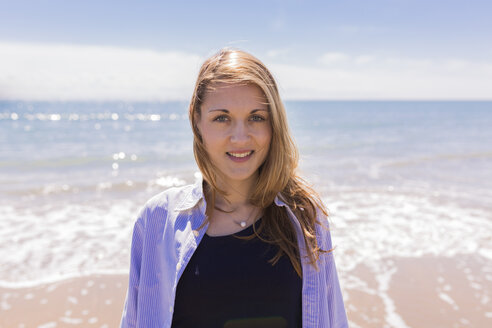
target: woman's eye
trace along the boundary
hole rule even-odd
[[[263,121],[266,119],[262,117],[263,116],[258,115],[254,115],[250,118],[254,121]]]
[[[214,121],[223,122],[227,121],[227,119],[228,119],[226,115],[220,115],[216,117],[215,116]]]

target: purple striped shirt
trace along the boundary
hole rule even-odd
[[[206,205],[202,189],[202,179],[195,184],[167,190],[151,198],[141,210],[134,225],[132,240],[129,279],[129,284],[120,325],[121,328],[132,327],[148,328],[153,327],[171,327],[177,285],[180,277],[206,231],[208,224],[198,231],[198,227],[204,222]],[[348,327],[346,315],[334,260],[333,253],[320,254],[319,271],[309,264],[303,236],[299,222],[290,209],[278,195],[275,200],[276,205],[285,207],[295,228],[300,252],[303,276],[302,289],[302,320],[304,328],[337,328]],[[316,232],[319,245],[323,249],[332,249],[330,232],[318,226]],[[324,222],[328,225],[327,217],[318,217]]]

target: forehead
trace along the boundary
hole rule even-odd
[[[222,84],[218,84],[213,87],[213,89],[206,92],[202,105],[202,109],[206,110],[219,109],[226,109],[230,110],[239,109],[268,109],[268,102],[261,88],[253,84],[234,84],[230,85]]]

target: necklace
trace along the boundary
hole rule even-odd
[[[238,224],[242,227],[244,227],[242,228],[246,227],[247,223],[246,221],[239,221],[241,222],[233,221]]]
[[[249,220],[255,209],[254,206],[252,210],[246,219],[244,220],[239,221],[239,222],[233,219],[234,222],[244,228],[245,226],[246,228],[247,223]]]

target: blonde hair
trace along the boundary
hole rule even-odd
[[[316,192],[305,183],[296,173],[298,162],[298,150],[289,132],[285,109],[281,100],[275,80],[264,64],[252,55],[240,50],[224,48],[204,62],[199,72],[189,109],[189,117],[194,136],[193,145],[195,159],[207,185],[208,190],[204,193],[207,198],[206,220],[198,230],[208,222],[215,205],[216,192],[226,196],[225,192],[218,187],[217,180],[218,170],[208,155],[197,125],[201,117],[201,106],[207,93],[212,91],[219,84],[253,84],[261,89],[268,103],[272,136],[269,152],[264,162],[260,167],[257,181],[249,198],[250,203],[263,209],[263,219],[254,234],[243,238],[252,239],[255,235],[265,242],[277,245],[280,251],[269,262],[274,266],[283,254],[287,255],[298,275],[302,278],[302,269],[299,249],[294,228],[290,222],[285,208],[276,206],[273,201],[280,192],[282,199],[298,219],[303,233],[310,264],[316,268],[320,253],[330,252],[332,250],[323,250],[319,247],[316,237],[316,223],[326,228],[317,218],[318,211],[328,217],[327,211]],[[264,230],[264,239],[258,234]]]

